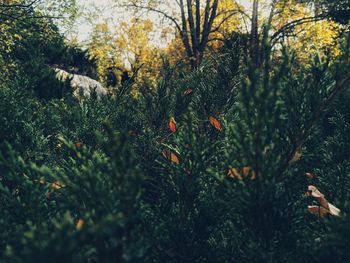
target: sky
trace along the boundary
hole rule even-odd
[[[80,10],[86,14],[85,18],[82,18],[77,21],[73,31],[72,31],[71,35],[77,38],[78,42],[83,45],[87,41],[88,37],[92,30],[91,24],[94,23],[102,22],[107,19],[114,22],[116,24],[120,21],[129,19],[131,15],[124,11],[111,8],[118,0],[76,0]],[[237,0],[237,2],[243,5],[248,9],[251,7],[252,0]],[[152,17],[150,13],[150,19],[156,20],[157,18],[156,16]],[[166,1],[175,1],[173,0],[163,0]]]

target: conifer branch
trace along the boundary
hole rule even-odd
[[[323,115],[325,111],[329,106],[337,97],[342,91],[344,91],[350,82],[350,73],[345,78],[340,81],[330,93],[328,97],[325,101],[312,115],[311,119],[307,122],[308,124],[303,130],[300,135],[300,136],[296,138],[293,144],[291,151],[287,152],[283,158],[282,157],[282,162],[280,167],[278,168],[277,173],[280,178],[285,171],[289,166],[290,162],[293,158],[297,152],[303,145],[308,136],[312,133],[313,128]]]

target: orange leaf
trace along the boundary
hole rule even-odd
[[[308,211],[313,214],[318,215],[321,217],[323,217],[329,213],[329,210],[323,207],[314,205],[312,206],[308,206]]]
[[[315,186],[311,185],[309,186],[308,187],[308,195],[314,197],[321,206],[327,209],[329,209],[329,205],[327,200],[326,200],[324,196]]]
[[[214,117],[212,116],[210,116],[209,119],[211,125],[216,129],[220,131],[222,131],[221,123]]]
[[[311,172],[306,172],[305,175],[308,179],[313,179],[314,176],[313,175]]]
[[[77,230],[81,230],[84,224],[84,220],[81,218],[79,218],[76,224],[76,228]]]
[[[193,91],[193,89],[191,88],[189,88],[185,90],[183,94],[186,95],[188,95],[192,93]]]
[[[250,167],[243,167],[243,175],[246,177],[249,175]]]
[[[251,173],[252,177],[251,175],[251,180],[255,180],[257,176],[255,171],[253,170]]]
[[[174,133],[176,132],[176,123],[174,118],[172,117],[171,117],[168,124],[168,127],[171,132]]]
[[[78,149],[82,147],[82,142],[77,142],[76,144],[75,142],[75,147]]]
[[[302,155],[302,152],[301,147],[298,147],[296,151],[295,151],[293,156],[291,160],[289,160],[288,164],[290,165],[295,163],[295,162],[299,161]]]
[[[255,180],[256,178],[256,172],[249,167],[248,166],[246,167],[241,168],[243,169],[230,168],[227,175],[232,178],[236,178],[240,180],[241,180],[244,178],[241,176],[248,177],[250,173],[251,175],[251,180]]]
[[[314,197],[322,208],[326,209],[330,214],[336,216],[340,216],[340,209],[339,209],[327,201],[323,194],[315,187],[316,186],[311,185],[309,187],[308,185],[308,190],[307,194],[310,196]]]
[[[251,175],[251,180],[255,180],[256,178],[256,173],[255,171],[250,168],[252,167],[243,167],[243,174],[246,178],[250,173]]]
[[[230,168],[228,171],[228,175],[229,177],[234,179],[236,178],[241,180],[242,178],[242,177],[236,168]]]
[[[50,185],[51,188],[57,190],[62,188],[63,186],[64,188],[64,185],[57,181],[53,183]]]
[[[168,160],[176,164],[179,164],[180,163],[179,159],[176,154],[169,150],[169,149],[165,149],[162,151],[162,155]]]

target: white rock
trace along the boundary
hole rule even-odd
[[[89,97],[94,90],[96,91],[97,97],[105,96],[108,93],[106,88],[102,86],[102,84],[97,81],[86,76],[75,74],[68,73],[67,71],[57,68],[53,68],[56,73],[56,78],[60,81],[64,82],[65,81],[70,80],[70,85],[73,91],[74,96],[79,97],[83,96],[84,97]]]

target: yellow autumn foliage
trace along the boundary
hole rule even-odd
[[[317,53],[321,56],[330,56],[331,58],[335,58],[340,55],[340,48],[337,43],[337,39],[339,26],[334,21],[327,20],[318,21],[305,23],[298,25],[284,38],[284,42],[291,50],[295,51],[297,58],[302,63],[308,62],[309,58]],[[291,22],[304,18],[314,16],[313,10],[305,4],[296,2],[292,0],[288,0],[284,1],[277,2],[274,18],[273,16],[272,29],[276,31]]]
[[[338,35],[337,26],[334,22],[325,20],[305,25],[303,32],[299,35],[297,41],[293,44],[292,48],[297,51],[298,56],[302,61],[306,61],[310,55],[315,55],[318,51],[321,56],[330,56],[331,58],[335,58],[339,56],[341,52],[340,48],[336,40]]]
[[[215,50],[223,45],[222,39],[229,37],[233,32],[238,32],[241,25],[241,20],[238,14],[237,9],[243,9],[243,6],[238,6],[236,2],[231,0],[223,0],[219,2],[218,9],[217,14],[218,14],[213,24],[213,29],[217,29],[217,31],[211,33],[209,39],[212,39],[208,44],[209,47]]]
[[[95,25],[88,47],[89,48],[90,56],[97,60],[98,73],[102,82],[105,78],[105,75],[109,67],[113,67],[133,71],[142,65],[144,65],[138,73],[138,78],[140,79],[146,76],[151,80],[155,80],[157,78],[161,61],[159,51],[151,42],[151,37],[154,30],[152,21],[148,19],[145,20],[134,18],[129,22],[124,21],[117,25],[119,27],[113,27],[107,22]]]
[[[228,37],[234,32],[238,32],[242,25],[238,10],[239,9],[244,10],[243,6],[238,6],[235,1],[229,0],[221,0],[218,5],[217,16],[213,23],[213,32],[210,33],[209,38],[208,47],[208,51],[212,51],[214,52],[223,45],[223,40]],[[173,38],[169,42],[167,46],[162,51],[166,54],[168,58],[170,63],[173,64],[178,61],[184,60],[188,62],[187,54],[182,41],[179,33],[177,32]],[[204,20],[204,10],[202,10],[201,19]],[[169,30],[165,32],[169,33]]]
[[[90,39],[88,46],[89,53],[91,57],[95,59],[97,63],[97,71],[101,81],[103,81],[108,67],[114,66],[123,64],[120,57],[120,53],[117,48],[114,44],[115,40],[115,37],[107,22],[103,22],[94,26]]]

